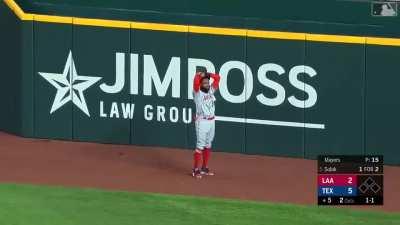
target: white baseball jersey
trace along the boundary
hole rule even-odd
[[[215,91],[215,89],[211,86],[208,93],[205,93],[200,90],[196,92],[196,91],[193,92],[195,105],[196,105],[196,117],[204,117],[208,118],[216,116],[215,115],[215,103],[216,99],[214,95]]]
[[[216,99],[214,94],[218,87],[220,78],[219,74],[210,74],[211,78],[215,80],[207,93],[202,92],[200,87],[201,83],[201,77],[197,74],[194,80],[194,93],[193,91],[195,106],[196,104],[196,117],[195,124],[197,141],[196,144],[196,149],[200,150],[204,150],[204,148],[211,148],[215,133],[215,122],[214,118],[215,114],[215,103]]]

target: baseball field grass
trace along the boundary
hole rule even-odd
[[[5,225],[181,225],[185,224],[198,225],[256,225],[260,224],[267,225],[360,225],[368,224],[381,225],[400,225],[400,214],[365,211],[359,211],[350,209],[326,208],[314,206],[303,206],[220,199],[141,193],[103,191],[103,190],[54,187],[7,184],[0,184],[0,224]]]

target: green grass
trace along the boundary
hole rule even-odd
[[[258,224],[269,225],[359,225],[363,224],[384,225],[400,225],[400,214],[393,214],[311,206],[302,206],[283,204],[276,204],[207,198],[124,192],[112,192],[89,189],[77,189],[54,187],[4,184],[0,186],[0,225],[7,225],[147,225],[220,225],[254,225]]]

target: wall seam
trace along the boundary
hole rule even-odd
[[[129,36],[129,44],[128,59],[129,70],[128,68],[129,73],[129,83],[133,81],[130,80],[131,79],[130,72],[132,70],[130,60],[131,62],[131,54],[133,53],[134,41],[134,31],[132,25],[132,23],[130,23]],[[134,132],[135,114],[136,106],[134,106],[134,111],[132,119],[129,123],[130,123],[130,133],[129,144],[132,145],[134,144]],[[129,90],[128,90],[130,97],[130,102],[135,105],[136,105],[134,101],[135,101],[135,96],[129,92],[131,91]],[[139,69],[138,67],[137,70]]]
[[[245,122],[243,125],[243,145],[243,149],[240,151],[245,154],[247,153],[247,112],[247,101],[244,101],[244,114]],[[247,29],[246,31],[246,35],[244,38],[244,61],[246,65],[248,65],[247,56],[247,37]],[[247,67],[245,67],[244,82],[245,99],[247,99],[248,91],[246,87],[247,85],[246,86],[247,81],[248,73]]]
[[[365,44],[364,47],[364,70],[363,89],[363,119],[364,117],[363,124],[363,145],[364,155],[368,154],[367,153],[367,89],[366,91],[367,87],[367,44]]]
[[[34,19],[32,22],[32,55],[33,53],[32,66],[33,69],[32,74],[32,80],[33,78],[32,85],[32,101],[33,106],[32,117],[32,122],[33,136],[36,137],[36,119],[35,121],[36,113],[36,103],[35,105],[36,99],[36,94],[35,92],[37,83],[36,82],[35,75],[36,77],[36,40],[35,36],[36,32],[36,23]]]
[[[75,107],[73,103],[73,96],[71,92],[71,104],[72,102],[71,111],[71,140],[75,140],[74,123],[74,111]],[[70,50],[72,53],[72,55],[75,51],[74,50],[74,35],[75,27],[74,22],[75,18],[73,16],[71,26],[71,43]],[[72,68],[71,65],[69,65],[71,69]],[[73,74],[70,74],[70,76],[73,76]],[[73,55],[72,56],[73,58]],[[72,64],[72,61],[71,62]]]
[[[185,35],[185,41],[186,61],[186,66],[184,67],[186,70],[183,74],[186,74],[187,70],[188,66],[189,52],[189,34],[188,31]],[[191,125],[190,127],[190,123],[185,123],[186,133],[186,148],[189,149],[191,148],[190,143],[190,136],[189,136]],[[188,113],[190,108],[191,108],[189,96],[188,95],[185,99],[185,102],[186,108],[188,111]],[[189,82],[189,75],[188,73],[186,78],[187,82],[188,85]],[[193,118],[193,111],[190,112],[192,112],[190,116],[192,119],[192,123],[194,123]],[[188,94],[188,92],[186,89],[185,93]],[[190,87],[187,85],[184,85],[188,88]],[[189,29],[188,27],[187,29]],[[181,73],[182,74],[182,70]]]
[[[306,128],[304,124],[303,131],[303,150],[303,158],[306,158]],[[307,61],[307,36],[305,36],[304,41],[304,52],[303,65],[306,65]],[[304,104],[303,111],[303,123],[307,122],[306,121],[306,113],[305,102],[302,103]],[[304,93],[305,88],[305,84],[303,81],[303,98],[305,95],[305,91]]]

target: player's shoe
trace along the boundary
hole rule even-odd
[[[197,169],[192,169],[192,176],[197,179],[201,179],[202,177],[200,169],[196,168]]]
[[[214,176],[215,175],[212,171],[211,172],[209,168],[202,168],[200,174],[203,175],[210,176]]]

